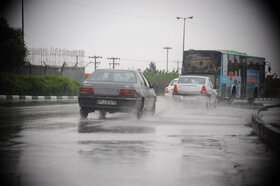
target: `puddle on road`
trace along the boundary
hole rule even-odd
[[[197,137],[191,136],[183,138],[182,137],[181,143],[188,148],[193,148],[212,149],[216,149],[220,150],[226,145],[224,145],[222,140],[218,139],[209,138],[208,136],[204,137]]]
[[[151,141],[147,141],[135,140],[130,141],[120,140],[107,140],[109,141],[98,140],[94,141],[88,140],[84,141],[79,141],[78,143],[85,146],[78,153],[88,158],[97,159],[101,159],[106,161],[115,162],[122,162],[122,163],[130,161],[130,160],[145,156],[150,152],[151,146],[155,142]]]

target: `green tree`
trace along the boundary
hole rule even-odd
[[[23,41],[22,36],[22,30],[17,28],[12,28],[8,25],[7,21],[3,18],[0,18],[0,71],[9,72],[18,71],[24,65],[24,61],[27,51],[27,50]]]
[[[157,95],[162,95],[164,94],[164,90],[167,85],[175,78],[179,77],[179,73],[175,72],[166,72],[165,70],[161,70],[159,71],[155,69],[157,68],[153,68],[155,63],[151,62],[149,68],[148,68],[143,72],[144,74],[153,86],[155,90]],[[152,69],[154,69],[153,73],[152,70]]]
[[[153,72],[153,73],[157,72],[156,65],[154,62],[151,62],[149,65],[148,69],[147,67],[146,70],[143,72]]]

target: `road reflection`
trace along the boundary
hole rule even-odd
[[[91,113],[87,120],[79,120],[79,104],[61,105],[48,105],[0,107],[0,141],[1,165],[0,172],[1,180],[0,185],[67,185],[71,186],[82,185],[91,185],[95,183],[99,185],[135,185],[136,181],[141,185],[184,185],[188,182],[192,185],[224,185],[261,185],[263,179],[268,178],[279,172],[273,169],[272,165],[278,169],[279,165],[274,159],[273,153],[255,136],[250,135],[251,129],[243,124],[250,122],[253,108],[244,103],[244,107],[235,105],[228,106],[220,105],[215,109],[204,109],[191,107],[187,108],[179,103],[174,104],[159,98],[155,116],[145,116],[139,120],[128,114],[115,113],[107,115],[107,119],[99,120],[98,113]],[[205,183],[204,178],[206,177],[209,182]],[[231,184],[235,181],[239,184]]]
[[[80,133],[101,133],[99,132],[106,133],[129,133],[133,134],[142,133],[154,133],[156,129],[152,126],[148,126],[139,121],[132,120],[120,118],[118,119],[115,118],[114,120],[82,120],[84,119],[79,120],[78,131]]]
[[[0,109],[0,152],[0,185],[19,185],[20,180],[20,176],[16,172],[20,157],[22,152],[21,148],[23,144],[16,139],[21,138],[20,133],[22,129],[22,124],[24,120],[22,110],[15,108],[7,106],[1,106]]]

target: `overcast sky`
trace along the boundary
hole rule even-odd
[[[271,11],[258,1],[245,0],[124,0],[24,0],[25,26],[25,39],[27,47],[56,48],[62,48],[80,50],[85,50],[86,54],[85,62],[89,61],[88,56],[97,55],[103,57],[98,68],[110,68],[108,57],[120,57],[118,68],[131,68],[144,70],[151,61],[155,62],[158,69],[166,69],[166,51],[163,47],[173,47],[169,52],[169,70],[177,68],[177,62],[182,60],[183,21],[175,18],[179,16],[184,17],[193,16],[193,20],[186,20],[186,30],[185,49],[200,49],[209,50],[224,49],[241,51],[251,55],[265,57],[267,61],[272,62],[272,70],[280,75],[280,51],[279,26],[277,20],[273,18]],[[10,26],[21,27],[21,0],[7,4],[1,14],[7,18]],[[93,72],[93,65],[88,65],[86,72]]]

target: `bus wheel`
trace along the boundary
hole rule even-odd
[[[250,104],[254,104],[255,100],[257,96],[257,88],[256,90],[255,88],[254,93],[252,98],[248,98],[248,103]]]
[[[231,95],[229,99],[229,104],[232,104],[236,96],[236,93],[235,88],[234,88]]]

